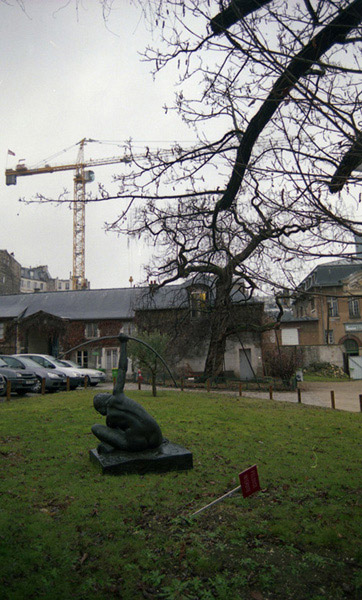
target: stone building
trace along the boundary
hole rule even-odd
[[[20,291],[23,293],[45,292],[52,291],[66,291],[72,289],[72,280],[71,275],[66,279],[52,278],[46,265],[35,267],[21,267],[21,282]],[[88,280],[85,280],[85,288],[90,290],[90,284]]]
[[[21,278],[20,293],[26,293],[51,291],[54,289],[53,282],[54,281],[51,277],[48,268],[45,264],[44,266],[32,267],[27,268],[25,267],[21,267]]]
[[[359,355],[362,344],[362,262],[358,260],[340,260],[319,265],[299,284],[297,296],[294,301],[293,310],[283,318],[278,335],[280,344],[300,347],[303,353],[305,366],[311,362],[330,362],[344,367],[348,372],[348,356]]]
[[[19,292],[20,288],[21,274],[21,266],[16,260],[13,253],[10,253],[6,250],[0,250],[0,294],[13,294]]]

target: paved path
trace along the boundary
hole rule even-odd
[[[362,394],[362,380],[357,381],[339,382],[300,382],[298,385],[301,392],[301,402],[305,404],[331,408],[331,391],[334,391],[335,403],[335,409],[353,412],[360,412],[360,404],[359,395]],[[273,391],[273,399],[277,401],[285,401],[297,403],[298,399],[297,391],[289,392],[279,392]],[[265,399],[269,399],[269,391],[252,391],[246,390],[242,392],[245,397]],[[238,396],[238,392],[234,391],[212,390],[212,392],[230,394],[228,395]],[[96,386],[95,390],[107,389],[111,389],[112,385],[108,383]],[[138,389],[138,384],[126,383],[126,390]],[[196,390],[194,389],[187,390],[185,392],[206,391],[201,389]],[[142,384],[142,389],[150,389],[150,385]],[[176,388],[167,388],[171,390]]]
[[[354,412],[360,412],[360,404],[359,395],[362,394],[362,381],[353,381],[349,382],[300,382],[298,386],[300,390],[301,398],[301,402],[304,404],[331,408],[331,391],[334,391],[335,407],[336,409]],[[273,399],[280,401],[298,402],[298,397],[297,390],[293,392],[273,392]],[[253,398],[269,398],[269,392],[260,392],[256,391],[250,392],[245,390],[245,396]]]

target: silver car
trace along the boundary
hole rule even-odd
[[[99,383],[106,383],[106,376],[104,372],[96,369],[92,369],[80,366],[73,362],[73,361],[62,359],[59,361],[66,366],[74,368],[80,370],[83,376],[83,378],[87,378],[87,384],[94,387]]]
[[[69,377],[70,389],[73,390],[77,387],[82,384],[84,379],[83,375],[80,370],[64,366],[59,360],[52,356],[40,354],[29,353],[27,354],[17,354],[13,356],[21,358],[22,357],[28,358],[34,361],[49,370],[54,370],[63,372],[66,377]]]

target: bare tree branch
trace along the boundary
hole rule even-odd
[[[344,156],[334,174],[328,187],[331,192],[334,193],[341,191],[354,170],[362,163],[362,133],[359,133],[351,146]]]
[[[290,62],[288,66],[275,83],[270,93],[255,116],[251,120],[244,133],[242,141],[238,149],[236,158],[232,173],[224,195],[216,204],[212,226],[215,228],[218,215],[221,211],[230,208],[240,188],[254,145],[260,134],[272,117],[275,112],[291,91],[296,83],[321,56],[335,44],[342,40],[356,27],[362,22],[362,0],[355,0],[314,37]]]
[[[218,35],[223,33],[231,26],[240,20],[253,12],[258,10],[265,5],[270,3],[272,0],[232,0],[229,6],[211,19],[210,25],[213,32]]]

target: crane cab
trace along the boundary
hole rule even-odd
[[[7,186],[12,185],[16,185],[17,181],[17,178],[15,173],[14,172],[8,173],[6,171],[6,184]]]

